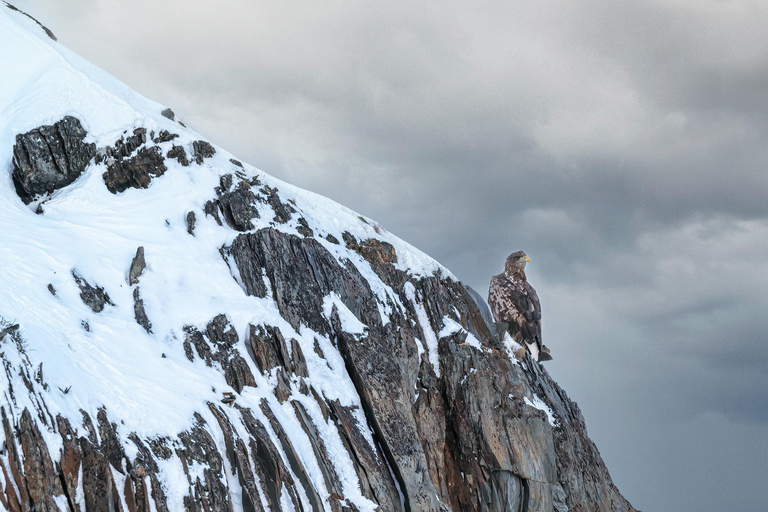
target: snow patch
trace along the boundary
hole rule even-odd
[[[524,397],[524,402],[528,405],[536,409],[543,411],[547,416],[549,422],[551,426],[555,427],[559,426],[559,422],[555,416],[551,408],[540,398],[534,394],[533,396],[533,400],[531,400],[527,397]]]
[[[466,332],[466,338],[463,343],[482,351],[483,349],[482,345],[473,334],[465,330],[460,323],[449,317],[445,316],[443,319],[444,326],[438,336],[441,338],[447,337],[457,332]]]
[[[438,339],[431,325],[426,311],[421,303],[417,300],[415,286],[409,282],[405,284],[404,289],[406,296],[412,303],[417,314],[418,321],[421,327],[425,339],[426,349],[429,361],[433,368],[437,377],[440,378],[440,371],[438,347]]]
[[[332,292],[328,296],[324,297],[323,308],[324,316],[330,320],[332,316],[333,307],[336,306],[338,316],[340,320],[343,331],[357,335],[363,335],[367,329],[366,325],[359,321],[343,302],[336,292]]]

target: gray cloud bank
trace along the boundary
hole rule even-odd
[[[510,251],[523,248],[534,258],[529,275],[543,299],[546,341],[556,357],[548,369],[583,407],[589,428],[619,487],[638,509],[673,512],[765,509],[768,502],[761,483],[768,470],[768,149],[768,5],[763,0],[642,2],[582,1],[412,3],[191,1],[29,0],[17,3],[54,29],[61,42],[152,98],[169,104],[189,125],[267,172],[330,197],[369,216],[442,261],[466,282],[483,291]]]

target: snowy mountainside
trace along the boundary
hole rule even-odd
[[[446,268],[373,222],[327,199],[278,180],[210,144],[167,111],[60,45],[33,19],[0,3],[0,211],[0,350],[6,378],[0,403],[5,441],[1,456],[0,509],[82,511],[382,511],[633,510],[617,491],[586,431],[579,410],[534,360],[516,361],[511,340],[500,340],[482,317],[478,304]]]

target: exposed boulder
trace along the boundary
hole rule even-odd
[[[186,220],[187,231],[190,235],[194,236],[194,232],[196,223],[196,217],[195,212],[191,211],[187,213]]]
[[[139,282],[139,278],[143,272],[146,268],[145,253],[144,247],[140,246],[137,250],[136,254],[133,259],[129,269],[128,278],[128,284],[132,286]]]
[[[251,183],[245,180],[241,180],[233,187],[233,176],[228,174],[221,177],[220,184],[215,190],[218,198],[207,202],[205,206],[205,213],[214,217],[218,224],[222,225],[219,211],[227,224],[232,228],[238,231],[247,231],[255,228],[251,220],[260,216],[256,206],[257,196],[253,193]]]
[[[266,198],[267,203],[271,206],[274,212],[274,221],[281,224],[287,223],[291,218],[292,214],[296,212],[296,211],[290,204],[284,203],[280,200],[277,189],[266,185],[259,190]]]
[[[103,175],[105,183],[110,192],[115,193],[123,192],[129,188],[148,188],[153,178],[163,175],[167,170],[160,148],[155,146],[148,148],[144,147],[138,150],[135,156],[114,162],[108,165],[108,169]]]
[[[175,120],[175,114],[171,108],[165,108],[161,113],[163,116],[170,120]]]
[[[176,159],[180,165],[185,166],[189,166],[189,161],[185,150],[182,146],[174,145],[167,153],[167,158],[172,159]]]
[[[133,130],[132,134],[128,136],[123,136],[115,142],[115,144],[111,147],[107,147],[104,151],[109,158],[117,160],[121,160],[130,156],[138,149],[147,142],[147,133],[146,128],[140,127]]]
[[[94,313],[98,313],[102,311],[106,305],[114,306],[114,305],[104,288],[97,286],[93,286],[75,270],[73,270],[72,275],[81,291],[80,296],[84,303],[91,308]]]
[[[216,152],[215,148],[208,142],[203,140],[193,141],[193,152],[195,157],[195,161],[198,165],[203,163],[205,158],[209,158],[214,156]]]
[[[158,136],[153,139],[154,143],[158,144],[171,141],[179,137],[179,135],[171,133],[166,130],[161,130],[158,135]]]
[[[134,304],[134,311],[136,320],[138,324],[144,328],[147,333],[152,333],[152,326],[150,321],[147,315],[144,307],[144,303],[140,296],[139,287],[136,287],[133,292]]]
[[[82,174],[96,153],[96,144],[85,142],[87,133],[78,119],[71,116],[67,116],[54,124],[42,126],[26,133],[17,135],[13,153],[13,179],[18,195],[27,204],[31,203],[36,197],[53,192],[72,183]]]

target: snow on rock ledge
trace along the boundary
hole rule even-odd
[[[573,510],[634,511],[614,486],[576,406],[536,362],[511,358],[468,290],[441,265],[371,221],[327,199],[285,184],[233,158],[166,114],[167,109],[144,98],[48,38],[38,25],[14,10],[0,11],[0,112],[0,165],[8,172],[0,184],[0,269],[0,329],[11,319],[22,327],[0,339],[6,379],[0,404],[5,446],[0,455],[0,511],[285,511],[484,512]],[[96,308],[87,290],[105,298]],[[39,200],[38,215],[23,203]]]

